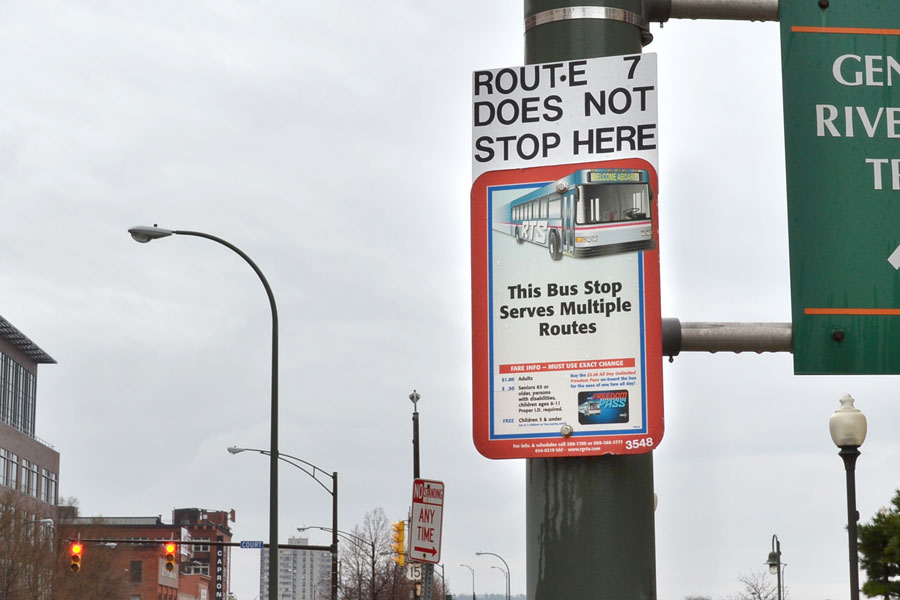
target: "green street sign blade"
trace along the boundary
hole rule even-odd
[[[794,368],[796,374],[900,374],[900,12],[896,3],[879,0],[830,0],[823,9],[817,0],[788,0],[780,5],[786,168],[791,274]]]

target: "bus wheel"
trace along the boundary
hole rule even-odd
[[[520,244],[524,243],[524,239],[522,235],[522,231],[520,226],[517,226],[515,232],[515,238],[517,243]]]
[[[562,259],[562,254],[560,246],[560,241],[557,233],[555,232],[551,232],[549,240],[549,252],[552,260],[556,261]]]

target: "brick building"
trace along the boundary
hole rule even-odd
[[[106,541],[85,542],[84,560],[86,564],[94,553],[115,553],[116,569],[125,569],[128,594],[123,600],[227,600],[230,586],[230,547],[217,544],[217,542],[230,542],[232,537],[229,521],[234,522],[234,512],[216,511],[194,508],[174,509],[171,523],[165,523],[161,517],[103,517],[89,518],[66,515],[61,522],[66,529],[66,537]],[[178,543],[177,568],[170,571],[165,568],[163,545],[166,540],[192,543]]]

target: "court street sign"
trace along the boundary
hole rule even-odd
[[[832,0],[826,3],[807,0],[782,2],[780,9],[787,192],[791,275],[794,371],[798,374],[900,374],[900,239],[900,5],[880,0]]]
[[[478,452],[489,458],[542,458],[645,453],[657,447],[663,434],[659,246],[656,54],[644,54],[557,62],[474,72],[473,77],[473,176],[471,210],[473,315],[473,439]]]

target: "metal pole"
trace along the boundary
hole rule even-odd
[[[250,257],[237,247],[224,239],[201,232],[174,229],[173,234],[205,238],[225,246],[235,252],[249,264],[262,282],[268,297],[272,315],[271,390],[270,437],[270,476],[269,521],[269,600],[277,600],[278,572],[278,319],[275,299],[270,286],[263,273]]]
[[[331,591],[331,600],[337,600],[338,584],[337,562],[338,560],[338,474],[335,470],[332,474],[333,486],[332,484],[332,491],[333,500],[332,505],[333,514],[332,521],[332,538]]]
[[[371,587],[370,585],[371,600],[376,600],[376,588],[375,584],[376,568],[376,564],[375,545],[374,541],[370,541],[371,547]]]
[[[779,0],[647,0],[645,16],[649,21],[664,22],[671,18],[729,20],[772,21],[779,21]]]
[[[531,600],[556,600],[560,598],[627,598],[631,600],[654,600],[656,595],[652,454],[549,459],[528,459],[526,469],[526,523],[527,597]],[[609,14],[601,18],[571,18],[566,11],[571,3],[564,0],[524,0],[526,27],[533,22],[544,22],[527,28],[525,35],[525,59],[528,64],[640,53],[649,33],[638,24],[642,9],[641,0],[583,0],[593,15]],[[538,18],[560,14],[561,18]]]
[[[412,417],[413,425],[413,469],[414,479],[418,479],[420,476],[419,440],[419,414],[417,408],[417,403],[421,396],[415,390],[408,396],[414,405],[414,409]]]
[[[417,403],[422,396],[415,390],[408,396],[414,405],[413,418],[413,465],[414,479],[420,478],[420,454],[419,431],[419,414],[417,408]],[[425,562],[424,566],[420,597],[426,600],[431,600],[433,595],[432,591],[433,583],[433,574],[434,564]]]
[[[848,536],[850,575],[850,600],[859,600],[858,546],[857,533],[857,523],[859,516],[856,506],[855,473],[856,460],[860,454],[858,446],[845,446],[840,448],[839,454],[844,461],[846,476],[848,527]]]
[[[506,596],[507,600],[510,600],[510,580],[511,576],[508,564],[503,557],[496,553],[480,551],[475,553],[477,556],[484,555],[490,555],[495,557],[501,560],[505,566],[506,582]]]
[[[687,322],[683,323],[677,318],[663,318],[662,322],[663,356],[676,356],[681,352],[754,352],[758,353],[769,352],[792,352],[792,323],[781,323]]]
[[[461,564],[460,566],[468,569],[471,571],[472,579],[472,600],[476,600],[475,591],[475,573],[474,568],[469,565],[465,564]]]
[[[773,535],[772,539],[773,545],[773,549],[777,562],[777,600],[783,600],[782,583],[782,565],[781,556],[780,541],[777,537],[777,535]]]

